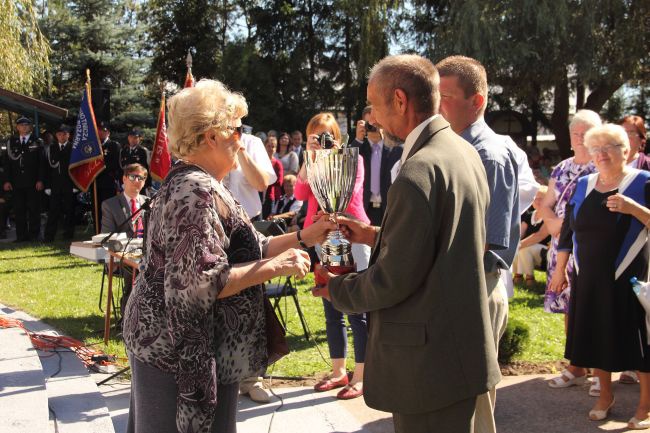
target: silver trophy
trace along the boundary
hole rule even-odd
[[[306,165],[307,177],[311,189],[323,211],[330,214],[340,214],[346,210],[351,200],[357,174],[358,154],[358,148],[346,148],[339,149],[331,148],[307,151]],[[338,273],[345,273],[354,270],[354,263],[351,252],[351,244],[343,235],[339,229],[329,232],[326,240],[322,245],[322,262],[331,272]]]

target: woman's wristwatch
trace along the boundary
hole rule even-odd
[[[303,230],[298,230],[296,233],[298,242],[301,248],[306,249],[308,249],[309,248],[302,239],[301,235],[301,231]]]

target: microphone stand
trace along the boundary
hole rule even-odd
[[[112,231],[100,241],[100,245],[112,251],[121,251],[116,248],[116,244],[121,245],[118,241],[109,241],[110,238],[117,233],[119,233],[121,227],[130,222],[143,211],[148,211],[156,197],[155,195],[153,198],[147,198],[137,211],[133,213],[117,225],[116,229]],[[134,236],[129,237],[129,241],[133,238],[138,234],[134,232]]]

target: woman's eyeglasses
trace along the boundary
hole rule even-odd
[[[143,176],[132,174],[128,174],[127,177],[130,181],[145,181],[147,178],[147,176]]]
[[[242,136],[244,128],[243,125],[239,125],[241,126],[227,126],[226,129],[232,133],[230,134],[236,134],[240,137]]]
[[[588,153],[591,155],[595,155],[599,153],[611,153],[617,148],[621,147],[621,145],[611,144],[607,144],[607,145],[596,147],[588,147]]]

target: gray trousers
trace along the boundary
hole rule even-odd
[[[177,387],[173,374],[167,373],[141,362],[129,354],[129,359],[132,373],[131,394],[127,429],[127,433],[177,433],[176,422],[176,407]],[[239,384],[217,385],[217,406],[211,433],[236,433],[236,418]]]
[[[462,400],[444,408],[431,412],[416,414],[409,414],[393,413],[393,418],[395,433],[472,433],[474,426],[474,420],[476,401],[476,396],[468,399]]]
[[[508,299],[505,285],[500,277],[500,272],[486,273],[486,281],[490,319],[495,347],[498,354],[499,341],[505,332],[507,326],[508,316]],[[496,433],[496,428],[494,418],[494,411],[496,399],[496,390],[493,386],[488,392],[478,396],[476,404],[476,417],[474,433]]]

